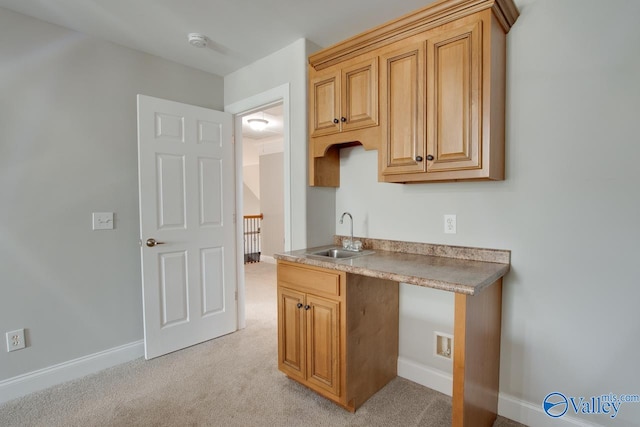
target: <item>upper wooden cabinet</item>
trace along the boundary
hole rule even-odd
[[[310,56],[310,120],[309,161],[310,185],[339,186],[339,147],[346,143],[359,142],[367,149],[379,149],[379,182],[417,182],[471,180],[504,180],[504,126],[506,34],[517,19],[518,12],[512,0],[441,0],[427,7],[378,27]],[[377,82],[377,91],[369,90],[371,94],[379,94],[379,126],[356,129],[345,138],[335,137],[346,128],[340,126],[344,111],[349,111],[339,85],[345,84],[345,76],[336,72],[366,61],[378,61],[380,67]],[[362,118],[370,105],[362,101],[362,88],[357,94],[356,110]],[[357,87],[364,88],[365,77],[359,76]],[[339,119],[333,126],[326,126],[330,117]],[[333,98],[320,100],[330,92],[329,87],[333,90]],[[333,83],[326,83],[330,73],[334,74]],[[374,126],[369,118],[366,126]]]
[[[311,137],[315,137],[372,126],[378,125],[378,85],[377,56],[364,61],[351,62],[343,65],[318,72],[310,71],[310,113]]]
[[[504,160],[503,115],[492,120],[493,108],[504,103],[504,79],[491,80],[491,58],[483,59],[483,52],[492,48],[483,46],[483,28],[491,29],[491,12],[475,14],[421,34],[413,39],[416,43],[408,47],[416,64],[426,63],[426,67],[412,66],[412,75],[397,67],[398,57],[385,55],[387,74],[383,70],[381,81],[382,92],[388,100],[382,115],[382,124],[386,132],[382,139],[378,180],[386,182],[414,182],[489,179],[504,179]],[[500,67],[493,66],[494,73]],[[486,38],[491,39],[491,34],[486,34]]]
[[[425,42],[411,43],[400,42],[393,45],[381,52],[381,85],[382,89],[380,95],[382,125],[381,145],[379,152],[379,171],[383,177],[410,173],[425,172],[425,164],[423,160],[426,151],[424,129],[425,99],[424,95],[425,77]]]
[[[427,173],[456,170],[481,169],[482,139],[481,131],[482,117],[482,64],[482,21],[474,16],[460,22],[461,26],[450,31],[437,32],[427,39],[427,65],[429,72],[427,76]]]
[[[334,187],[339,186],[339,157],[338,146],[355,142],[359,142],[369,149],[377,149],[379,140],[378,120],[378,55],[364,55],[328,68],[319,70],[309,67],[309,114],[308,125],[310,134],[309,145],[309,167],[310,185]]]

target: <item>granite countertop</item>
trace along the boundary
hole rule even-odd
[[[474,295],[508,273],[510,266],[510,251],[395,241],[388,240],[357,238],[363,242],[363,249],[374,250],[373,254],[359,256],[348,259],[321,258],[309,254],[323,249],[340,246],[344,236],[336,236],[332,245],[274,254],[276,259],[389,280],[469,295]]]

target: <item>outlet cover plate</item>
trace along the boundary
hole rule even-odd
[[[453,356],[453,337],[452,335],[436,331],[434,331],[434,356],[435,356],[449,360],[452,360]]]
[[[454,214],[445,214],[444,217],[444,232],[447,234],[456,234],[457,232],[457,216]]]
[[[18,329],[20,330],[11,331],[6,333],[7,352],[10,352],[26,348],[24,329]]]

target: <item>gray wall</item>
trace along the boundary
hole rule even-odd
[[[0,380],[143,339],[140,270],[138,210],[136,94],[140,93],[221,110],[223,106],[223,78],[105,42],[0,8],[0,329],[3,344],[0,353]],[[4,352],[4,332],[19,328],[28,328],[28,349],[10,353]],[[94,210],[116,212],[115,231],[91,231],[91,214]]]
[[[277,252],[282,252],[284,249],[284,209],[283,190],[284,182],[283,171],[284,167],[283,160],[283,153],[277,153],[260,156],[260,186],[261,190],[260,207],[264,217],[261,230],[261,250],[263,255],[270,256]]]
[[[354,214],[356,234],[370,237],[508,249],[512,250],[512,270],[504,281],[501,375],[501,396],[530,402],[537,411],[548,392],[559,391],[568,395],[589,397],[609,393],[640,393],[638,358],[640,351],[640,248],[640,181],[638,124],[640,107],[640,25],[640,1],[540,0],[527,4],[508,37],[507,152],[505,182],[488,182],[403,185],[376,183],[377,152],[366,152],[360,147],[342,151],[341,159],[341,186],[336,193],[336,215],[346,209]],[[431,312],[433,292],[404,285],[401,290],[401,356],[443,371],[423,343],[432,341],[432,329],[452,325],[452,314]],[[623,405],[617,417],[583,415],[581,419],[606,425],[639,425],[640,403]],[[444,235],[443,214],[457,213],[458,234]],[[338,233],[349,232],[338,225]]]

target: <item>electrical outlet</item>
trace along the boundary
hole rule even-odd
[[[25,336],[24,329],[14,330],[16,331],[6,332],[7,353],[8,352],[14,351],[22,349],[26,347],[25,340]]]
[[[457,219],[455,214],[445,214],[444,217],[444,232],[447,234],[456,234],[457,232]]]
[[[453,336],[439,332],[434,332],[434,351],[436,356],[442,357],[451,360],[453,353]]]

